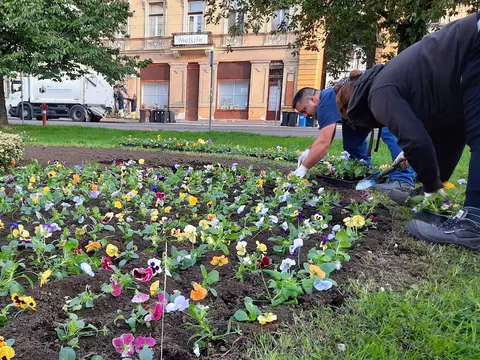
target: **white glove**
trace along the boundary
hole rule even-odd
[[[297,168],[298,167],[300,167],[305,159],[307,158],[310,152],[310,149],[307,149],[301,153],[298,158]]]
[[[410,165],[404,155],[404,154],[403,150],[397,157],[393,163],[392,166],[397,167],[401,169],[405,169],[409,167],[410,167]]]
[[[441,196],[446,199],[446,197],[447,197],[445,192],[444,189],[440,189],[434,193],[426,193],[424,194],[424,198],[423,203],[425,203],[428,199],[430,197],[434,194],[437,194]]]
[[[305,166],[301,165],[292,173],[292,174],[302,178],[305,176],[308,170]]]

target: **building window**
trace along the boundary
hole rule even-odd
[[[223,81],[219,82],[218,91],[218,104],[217,108],[220,110],[246,110],[248,106],[248,93],[249,81]]]
[[[272,30],[275,31],[283,30],[283,29],[287,30],[289,23],[289,10],[288,8],[284,8],[275,11],[272,20]]]
[[[149,36],[151,37],[164,36],[164,2],[155,2],[149,4]]]
[[[145,104],[149,109],[158,108],[163,108],[168,105],[168,96],[169,82],[144,82],[142,88],[142,104]]]
[[[236,27],[239,32],[243,33],[244,31],[244,13],[239,11],[235,11],[230,14],[230,15],[228,19],[228,28]],[[234,1],[233,6],[234,10],[239,9],[238,6],[237,1]]]
[[[203,1],[188,1],[188,32],[201,32],[203,29],[203,5],[204,7]]]

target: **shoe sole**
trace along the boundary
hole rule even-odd
[[[432,238],[429,237],[422,234],[418,231],[417,226],[410,222],[406,225],[410,233],[417,238],[422,240],[428,243],[434,244],[445,245],[456,245],[471,250],[480,250],[480,241],[476,247],[474,247],[459,243],[455,243],[438,241],[438,239]]]

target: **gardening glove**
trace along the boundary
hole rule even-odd
[[[292,173],[292,174],[302,178],[305,176],[308,170],[305,166],[301,165]]]
[[[297,168],[298,167],[300,167],[305,159],[307,158],[310,152],[310,149],[307,149],[301,153],[298,158]]]
[[[404,155],[404,152],[402,151],[393,162],[392,166],[397,168],[400,169],[405,169],[409,167],[411,167],[410,166],[407,160]]]
[[[447,197],[445,192],[444,189],[440,189],[433,193],[426,193],[424,194],[424,198],[423,203],[425,203],[433,194],[437,194],[441,196],[446,199]]]

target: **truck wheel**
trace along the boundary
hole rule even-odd
[[[25,103],[24,102],[23,109],[24,120],[31,120],[32,118],[32,109],[30,105]],[[22,117],[22,113],[21,115],[22,109],[21,103],[17,106],[18,112],[18,116],[21,120]]]
[[[70,111],[70,116],[74,122],[84,122],[86,119],[86,111],[84,107],[80,105],[76,105],[72,107]]]

